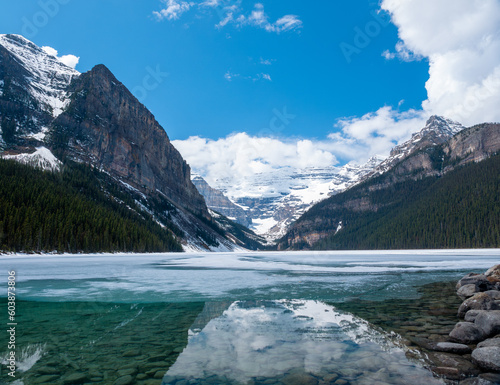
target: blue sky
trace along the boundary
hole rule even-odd
[[[385,105],[397,107],[403,99],[402,109],[419,108],[426,95],[424,84],[428,74],[428,63],[424,60],[410,63],[397,60],[387,60],[381,55],[385,50],[392,49],[398,41],[397,27],[387,24],[387,14],[382,24],[372,15],[379,11],[378,2],[372,0],[344,2],[320,1],[313,7],[306,1],[261,1],[270,24],[286,15],[294,15],[300,23],[296,28],[279,32],[252,25],[229,23],[222,28],[215,28],[226,16],[225,6],[236,4],[227,1],[216,7],[194,5],[176,18],[160,20],[153,12],[168,8],[168,4],[160,1],[43,0],[30,1],[2,2],[0,18],[3,33],[23,33],[38,45],[54,47],[61,54],[73,54],[81,58],[76,68],[81,72],[89,71],[95,64],[103,63],[147,105],[167,131],[171,139],[184,139],[194,135],[215,139],[236,132],[244,131],[252,135],[267,132],[276,109],[295,116],[285,128],[273,133],[277,135],[321,138],[336,130],[333,126],[338,118],[361,115]],[[372,29],[367,46],[349,56],[350,62],[345,58],[340,43],[355,46],[356,28],[365,29],[368,24]],[[151,69],[168,75],[146,94],[140,87]],[[250,15],[258,2],[242,1],[241,15]],[[47,15],[46,24],[40,13]]]
[[[500,119],[500,0],[359,0],[353,1],[183,0],[21,0],[2,2],[0,16],[1,33],[20,33],[40,46],[52,47],[60,55],[75,55],[80,59],[75,69],[84,72],[101,63],[106,65],[155,115],[188,163],[212,184],[221,178],[242,178],[286,166],[298,168],[342,165],[350,161],[363,162],[375,154],[387,155],[392,147],[421,129],[430,115],[441,115],[468,125]]]

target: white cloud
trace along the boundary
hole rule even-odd
[[[160,20],[166,19],[169,20],[174,20],[178,19],[181,15],[190,9],[195,3],[191,2],[182,1],[174,0],[162,0],[165,4],[166,7],[162,10],[153,12],[154,15]],[[210,3],[214,3],[213,1]]]
[[[235,179],[251,176],[257,173],[268,172],[278,168],[289,167],[300,169],[307,167],[322,167],[337,164],[336,156],[327,150],[321,149],[317,142],[309,140],[282,141],[274,138],[249,136],[245,133],[239,133],[215,140],[197,137],[191,137],[186,140],[171,141],[195,171],[203,176],[211,185],[216,185],[216,180],[223,178]]]
[[[394,24],[398,27],[398,31],[401,41],[396,47],[396,54],[391,54],[388,50],[384,54],[387,58],[398,57],[411,60],[415,57],[423,57],[429,60],[429,78],[426,84],[427,98],[423,103],[423,110],[429,115],[433,114],[442,115],[461,122],[466,125],[470,125],[486,121],[500,121],[500,115],[500,34],[500,1],[494,0],[383,0],[380,7],[390,13]]]
[[[43,46],[42,49],[49,55],[56,57],[59,61],[68,66],[74,69],[78,63],[80,58],[76,56],[71,54],[67,55],[64,55],[60,57],[58,55],[58,51],[55,49],[51,47],[47,46]]]
[[[224,77],[227,81],[231,81],[235,78],[240,76],[239,74],[235,74],[230,72],[231,71],[227,71],[224,75]]]
[[[201,10],[209,8],[215,9],[221,21],[216,24],[216,28],[220,29],[232,23],[238,27],[251,26],[263,29],[269,32],[279,33],[301,29],[304,24],[297,15],[286,15],[279,18],[273,23],[269,21],[269,17],[264,10],[264,5],[261,3],[255,3],[252,11],[246,16],[241,6],[242,0],[206,0],[198,3],[179,0],[161,0],[165,4],[165,8],[159,11],[152,12],[160,20],[174,20],[179,19],[182,14],[195,7]]]
[[[335,153],[345,159],[357,159],[364,160],[376,154],[385,155],[397,144],[406,140],[415,132],[424,127],[426,120],[429,117],[422,111],[410,110],[406,112],[401,112],[390,107],[386,106],[373,113],[368,113],[361,117],[346,118],[338,121],[335,127],[340,128],[339,132],[332,133],[328,137],[332,142],[327,145],[339,146]]]
[[[272,65],[272,63],[276,60],[274,59],[263,59],[261,56],[260,60],[260,64],[262,65],[266,65],[268,66]]]
[[[237,26],[242,26],[249,25],[263,29],[269,32],[273,32],[278,33],[295,30],[302,28],[303,22],[295,15],[286,15],[280,18],[274,23],[269,22],[269,18],[265,12],[263,4],[257,2],[249,16],[240,15],[236,20]]]
[[[263,73],[261,74],[263,79],[265,80],[272,81],[272,79],[270,75],[265,73]]]

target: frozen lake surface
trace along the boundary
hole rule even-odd
[[[177,302],[215,300],[295,299],[330,300],[339,301],[353,297],[368,299],[403,298],[415,295],[415,286],[433,282],[457,279],[471,271],[482,272],[500,261],[500,250],[486,250],[416,251],[336,252],[205,253],[172,254],[56,255],[17,255],[0,257],[1,271],[17,270],[17,294],[24,299],[54,301],[150,302]],[[6,285],[1,289],[6,292]]]
[[[13,255],[0,257],[0,267],[7,278],[7,271],[16,270],[18,373],[16,385],[36,383],[62,385],[74,378],[93,383],[112,384],[119,382],[141,385],[207,384],[329,384],[338,380],[345,384],[442,384],[425,367],[424,357],[409,346],[406,338],[393,330],[404,330],[406,322],[418,319],[429,327],[438,321],[443,329],[455,323],[455,310],[449,311],[450,296],[454,296],[454,282],[468,272],[482,272],[500,262],[500,250],[453,250],[447,251],[335,252],[266,252],[165,254],[65,255]],[[427,299],[420,299],[423,285],[433,284]],[[2,306],[6,307],[6,284],[2,287],[3,295]],[[0,345],[0,358],[7,356],[2,347],[7,344]],[[440,283],[448,282],[445,294]]]

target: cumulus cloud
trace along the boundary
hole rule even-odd
[[[166,7],[158,11],[152,13],[160,20],[166,19],[171,20],[179,19],[181,15],[189,10],[195,3],[191,2],[182,1],[174,0],[162,0]],[[211,4],[216,4],[217,2],[212,1]]]
[[[238,133],[217,140],[213,140],[199,137],[191,137],[186,140],[177,140],[172,142],[194,170],[204,176],[209,184],[216,185],[217,180],[224,179],[244,178],[259,173],[270,172],[276,168],[289,167],[296,169],[302,169],[308,167],[323,167],[336,164],[338,160],[331,152],[318,146],[317,142],[306,140],[284,141],[274,138],[250,136],[246,133]]]
[[[58,51],[55,49],[51,47],[47,46],[43,46],[42,49],[49,55],[56,57],[59,61],[68,66],[74,69],[78,63],[80,58],[76,56],[71,54],[67,55],[64,55],[60,57],[58,55]]]
[[[405,60],[423,57],[429,61],[429,78],[426,83],[427,97],[422,106],[427,115],[435,114],[443,115],[466,125],[470,125],[486,121],[500,121],[500,115],[500,48],[500,1],[494,0],[382,0],[381,8],[390,13],[393,22],[398,28],[400,41],[396,47],[396,53],[392,54],[388,51],[383,54],[388,58],[399,57]]]

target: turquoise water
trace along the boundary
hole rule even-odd
[[[72,383],[121,384],[363,384],[442,383],[426,370],[424,358],[408,343],[404,322],[405,306],[423,295],[417,290],[423,285],[456,280],[470,271],[484,271],[499,261],[499,250],[471,251],[344,253],[274,253],[26,256],[5,256],[0,259],[0,271],[4,271],[2,313],[7,324],[7,271],[16,270],[17,315],[16,346],[17,365],[16,378],[8,378],[5,364],[1,370],[1,381],[19,384],[68,384]],[[429,306],[424,325],[439,321],[445,327],[454,322],[446,308],[449,302]],[[6,363],[7,339],[0,339],[0,353]],[[428,305],[422,303],[412,310],[417,319],[419,309]],[[437,313],[431,306],[441,307]]]

